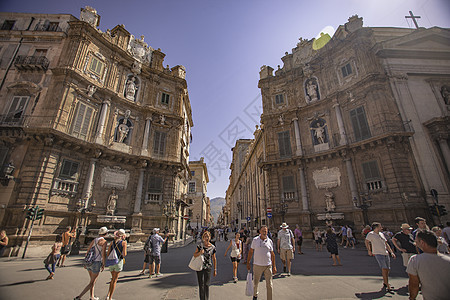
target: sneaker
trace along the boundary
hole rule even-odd
[[[156,273],[156,277],[160,277],[164,275],[160,273]]]
[[[80,300],[82,298],[78,296],[77,296],[73,299],[76,300]]]
[[[257,300],[257,297],[255,296],[253,296],[253,300]]]
[[[95,295],[92,299],[91,297],[90,300],[99,300],[99,297],[95,297]]]
[[[152,274],[151,275],[150,273],[149,278],[153,278],[156,277],[155,273]]]
[[[238,279],[239,278],[235,277],[233,279],[235,284],[236,282],[237,284]]]
[[[291,276],[291,273],[289,272],[288,271],[287,276]]]
[[[141,275],[145,275],[145,271],[142,271],[138,274]]]

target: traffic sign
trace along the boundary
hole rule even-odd
[[[188,220],[189,218],[188,214],[187,216],[186,214],[184,217],[185,220]]]
[[[268,207],[267,209],[267,213],[272,213],[272,208]]]
[[[246,220],[249,221],[252,219],[249,217],[247,217]]]
[[[267,216],[269,219],[272,218],[272,214],[273,213],[269,212],[268,211]]]

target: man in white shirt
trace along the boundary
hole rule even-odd
[[[449,245],[450,243],[450,222],[447,222],[446,225],[447,225],[442,231],[442,235]]]
[[[374,222],[372,226],[373,231],[369,232],[366,237],[365,243],[368,250],[369,257],[374,255],[379,265],[382,270],[383,282],[383,287],[389,291],[392,289],[388,282],[388,278],[390,270],[390,264],[389,253],[395,259],[395,255],[390,247],[386,239],[382,233],[382,227],[380,223]]]
[[[277,249],[281,259],[283,263],[283,272],[286,272],[286,268],[287,266],[287,276],[291,276],[291,261],[294,257],[295,249],[295,242],[294,235],[290,229],[288,229],[289,226],[284,222],[280,227],[282,228],[278,233]]]
[[[268,231],[267,226],[263,225],[260,229],[260,235],[254,238],[251,244],[247,259],[247,268],[250,272],[250,262],[254,253],[253,266],[253,275],[254,289],[253,300],[256,300],[258,295],[258,285],[263,272],[265,277],[266,282],[267,296],[267,300],[272,300],[272,289],[273,285],[272,280],[272,274],[277,273],[275,262],[275,255],[273,249],[273,244],[272,240],[267,237]]]
[[[449,282],[450,274],[450,257],[437,252],[437,248],[438,242],[436,237],[432,231],[427,230],[417,231],[415,243],[424,253],[412,256],[409,261],[406,271],[409,276],[408,288],[409,290],[409,299],[416,299],[421,285],[421,288],[423,299],[434,299],[438,300],[443,299],[448,299],[450,294],[450,286]]]

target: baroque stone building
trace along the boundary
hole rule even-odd
[[[441,196],[439,203],[449,206],[448,145],[448,103],[444,89],[448,87],[449,73],[449,30],[439,28],[423,29],[381,28],[365,28],[361,18],[353,15],[345,25],[339,27],[332,38],[326,44],[316,40],[300,40],[296,47],[282,58],[284,65],[275,71],[267,65],[261,68],[259,85],[262,95],[263,113],[261,117],[261,129],[255,130],[255,139],[243,150],[246,156],[243,163],[236,150],[243,142],[238,140],[234,149],[225,211],[230,215],[230,224],[264,225],[264,207],[272,210],[271,227],[277,228],[282,221],[300,225],[306,230],[332,222],[360,226],[377,220],[390,227],[406,222],[413,224],[415,216],[422,216],[432,221],[428,206],[434,203],[428,189],[435,187]]]
[[[87,7],[81,10],[80,19],[67,15],[0,13],[0,50],[1,61],[0,112],[0,161],[2,165],[1,208],[0,221],[10,237],[10,245],[19,247],[28,233],[30,222],[25,219],[25,209],[38,205],[45,210],[43,219],[35,222],[32,240],[53,240],[67,225],[91,229],[106,225],[130,229],[130,240],[135,242],[154,227],[166,228],[175,238],[179,238],[186,225],[185,215],[189,174],[189,144],[193,123],[184,67],[180,65],[171,68],[163,66],[164,53],[149,46],[142,36],[138,38],[129,33],[122,24],[104,32],[98,29],[100,17],[93,8]]]
[[[207,196],[207,185],[209,181],[207,166],[202,156],[199,161],[190,161],[189,164],[191,175],[188,185],[189,210],[188,214],[190,218],[190,226],[193,228],[200,228],[207,225],[209,221],[209,214],[208,209],[210,202]]]

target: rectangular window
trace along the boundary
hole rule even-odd
[[[48,31],[56,31],[54,32],[58,31],[59,26],[59,22],[50,22],[48,27],[47,30]]]
[[[342,73],[344,78],[351,74],[352,74],[352,69],[350,63],[347,64],[341,68]]]
[[[162,94],[161,99],[161,103],[167,105],[169,104],[169,98],[170,98],[169,94],[163,93]]]
[[[148,200],[151,202],[157,202],[161,200],[162,200],[163,182],[163,178],[161,177],[155,176],[151,176],[149,177],[148,188]]]
[[[165,150],[166,138],[167,134],[165,132],[155,131],[154,140],[154,154],[163,155],[164,155]]]
[[[360,141],[371,137],[371,135],[364,108],[363,107],[359,107],[355,109],[350,111],[350,116],[355,136],[355,141]]]
[[[295,189],[294,176],[284,176],[283,178],[282,176],[283,194],[283,198],[287,200],[293,200],[295,197]]]
[[[72,130],[72,135],[73,135],[81,139],[86,140],[89,130],[94,110],[92,107],[88,106],[83,103],[79,102],[78,107],[77,113],[75,116],[74,122]]]
[[[38,57],[45,57],[47,53],[47,49],[36,49],[33,55],[33,56]]]
[[[283,104],[284,102],[283,94],[278,94],[275,96],[275,100],[276,104]]]
[[[91,59],[91,61],[89,69],[91,71],[99,76],[103,76],[102,75],[104,68],[104,63],[97,58],[98,57],[93,56]]]
[[[286,157],[290,157],[292,153],[291,152],[290,133],[289,131],[285,131],[283,132],[279,132],[278,135],[279,153],[281,158]]]
[[[5,121],[8,123],[16,123],[20,122],[23,118],[27,103],[30,97],[26,96],[14,96],[7,114]]]
[[[189,193],[195,193],[196,191],[196,182],[189,182]]]
[[[1,30],[12,30],[15,24],[15,20],[5,20],[1,28]]]
[[[4,167],[7,162],[7,155],[9,151],[9,148],[5,147],[7,146],[0,145],[0,176],[2,176],[4,175],[5,167]]]
[[[192,177],[195,176],[195,171],[191,171],[191,175]]]
[[[382,182],[381,176],[379,171],[377,162],[375,161],[371,161],[362,164],[363,172],[366,184],[368,191],[371,191],[380,189],[383,187]]]
[[[59,173],[59,177],[69,179],[76,180],[78,176],[79,163],[65,159],[64,159]]]

